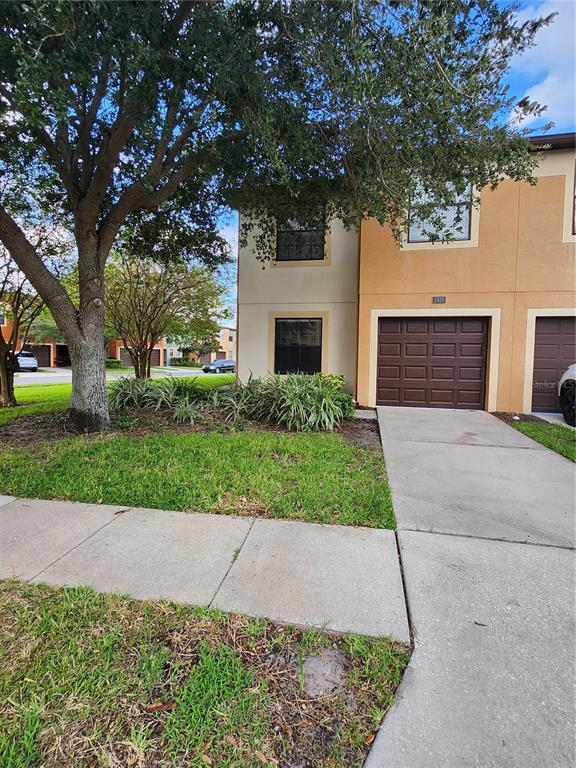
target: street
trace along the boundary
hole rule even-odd
[[[15,376],[15,386],[68,383],[72,381],[72,373],[70,368],[52,368],[50,369],[42,369],[37,372],[18,372]],[[180,377],[187,377],[213,375],[218,374],[206,374],[200,369],[192,368],[170,367],[163,368],[153,368],[151,374],[151,378]],[[122,377],[133,376],[134,372],[132,368],[117,370],[107,370],[106,375],[107,381],[112,381]]]

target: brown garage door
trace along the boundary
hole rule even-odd
[[[120,357],[124,364],[125,365],[130,367],[134,366],[131,359],[127,348],[121,346],[120,351]],[[151,365],[158,367],[160,364],[160,349],[153,349],[151,356]]]
[[[536,319],[535,336],[533,383],[532,411],[541,412],[559,412],[557,385],[562,374],[568,366],[576,362],[576,317],[543,317]]]
[[[29,351],[36,357],[40,367],[50,367],[51,363],[51,349],[50,345],[36,344],[26,344],[23,348],[24,350]]]
[[[379,318],[378,335],[377,405],[385,405],[483,409],[486,367],[487,331],[488,323],[486,318],[451,318]]]

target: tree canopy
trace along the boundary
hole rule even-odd
[[[78,254],[79,304],[77,308],[18,226],[13,195],[0,196],[0,239],[48,305],[69,345],[74,371],[73,411],[96,423],[107,420],[102,348],[105,263],[121,227],[135,214],[168,215],[185,223],[227,202],[246,211],[245,222],[263,224],[257,243],[263,256],[270,252],[274,215],[294,211],[302,218],[319,201],[350,226],[368,214],[391,226],[397,235],[404,226],[410,194],[420,185],[436,199],[450,201],[468,185],[495,184],[505,175],[513,179],[529,179],[534,161],[520,131],[504,120],[515,105],[502,81],[512,58],[534,42],[535,33],[550,18],[517,23],[513,6],[494,0],[318,0],[313,3],[283,0],[243,0],[127,2],[97,0],[9,1],[0,4],[0,172],[16,179],[39,209],[58,211],[74,233]],[[524,101],[516,107],[521,112],[537,112],[540,106]],[[420,214],[430,214],[431,201],[425,197]]]

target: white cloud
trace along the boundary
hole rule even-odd
[[[523,124],[527,125],[536,121],[543,122],[553,121],[556,130],[573,129],[576,122],[576,61],[575,50],[576,16],[576,2],[572,0],[547,0],[523,8],[518,14],[518,19],[522,22],[534,17],[545,16],[554,12],[558,14],[550,25],[538,33],[535,46],[514,60],[512,72],[536,80],[523,95],[546,106],[547,109],[542,118],[528,117]]]

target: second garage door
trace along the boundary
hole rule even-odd
[[[487,318],[465,317],[451,318],[380,318],[378,328],[377,405],[386,405],[484,409],[488,324]]]
[[[541,317],[536,319],[535,337],[532,410],[539,412],[555,412],[559,410],[557,387],[560,378],[568,366],[576,362],[576,317]]]
[[[127,348],[122,346],[120,349],[120,358],[123,362],[125,366],[132,367],[133,363]],[[151,366],[160,367],[160,350],[155,348],[152,351],[150,360]]]

